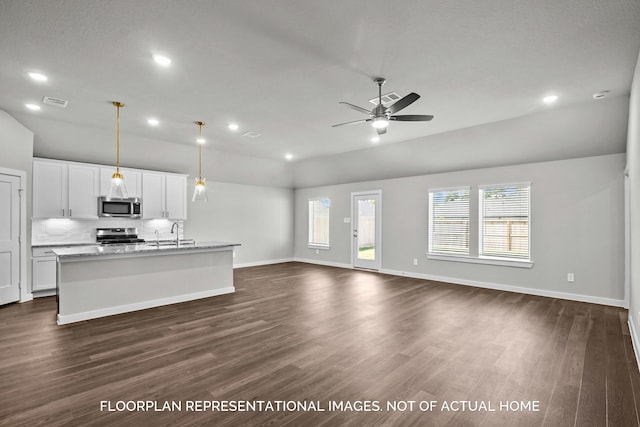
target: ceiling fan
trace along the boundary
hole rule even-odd
[[[364,119],[337,124],[331,127],[337,127],[345,125],[363,122],[371,122],[379,135],[385,134],[390,121],[428,121],[432,120],[434,116],[430,115],[396,115],[394,114],[405,108],[417,100],[421,96],[413,92],[400,99],[386,108],[382,103],[382,98],[381,89],[386,80],[380,77],[377,77],[372,80],[378,85],[379,90],[378,105],[370,111],[366,109],[347,102],[338,102],[355,110],[369,115],[369,119]]]

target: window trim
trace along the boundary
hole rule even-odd
[[[471,198],[472,197],[471,186],[467,185],[465,186],[459,186],[435,188],[429,188],[427,196],[428,206],[428,231],[427,254],[440,256],[467,257],[471,254]],[[467,218],[469,222],[469,230],[467,238],[469,245],[467,249],[467,254],[461,253],[457,254],[453,252],[439,252],[433,251],[433,212],[433,200],[432,196],[434,193],[447,192],[453,192],[456,191],[467,191],[469,197]]]
[[[512,262],[528,264],[529,263],[533,264],[531,260],[531,190],[532,186],[531,182],[522,181],[524,182],[512,182],[496,184],[485,184],[477,186],[478,204],[478,216],[477,220],[478,226],[478,259],[491,260],[500,263],[512,263]],[[528,257],[511,257],[484,255],[482,254],[483,242],[483,218],[484,220],[483,209],[484,205],[482,200],[481,193],[486,189],[499,188],[502,187],[528,187],[529,190],[527,203],[528,207],[527,226],[527,237]]]
[[[311,249],[326,250],[330,250],[331,246],[330,241],[330,226],[331,222],[330,218],[331,206],[331,199],[328,197],[315,197],[307,199],[307,228],[308,226],[307,235],[307,248]],[[329,211],[327,228],[327,232],[329,239],[329,243],[326,244],[314,242],[309,242],[309,236],[311,232],[310,225],[311,218],[309,216],[309,202],[321,201],[322,200],[329,200]]]

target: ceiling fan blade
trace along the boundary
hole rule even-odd
[[[366,109],[350,103],[346,102],[340,102],[338,103],[343,104],[357,111],[362,112],[366,114],[371,114],[371,112],[370,111]]]
[[[387,108],[387,109],[391,115],[405,108],[420,98],[420,95],[412,92],[399,100]]]
[[[385,128],[377,128],[376,131],[377,129],[377,134],[380,135],[386,134],[387,130],[386,126]]]
[[[333,127],[337,127],[345,125],[353,124],[358,123],[369,121],[371,120],[369,119],[363,119],[359,120],[353,121],[341,123],[333,125],[331,126]]]
[[[403,121],[429,121],[433,119],[435,117],[432,115],[395,115],[397,116],[392,116],[389,118],[390,120]]]

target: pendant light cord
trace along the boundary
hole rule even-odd
[[[114,101],[113,104],[117,108],[116,119],[116,174],[120,175],[119,165],[120,157],[120,108],[125,106],[123,103]]]
[[[201,182],[202,178],[202,147],[203,143],[199,143],[199,179]],[[202,126],[205,124],[201,122],[199,125],[199,137],[201,141],[202,139]]]

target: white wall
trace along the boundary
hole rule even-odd
[[[0,167],[22,171],[26,171],[27,181],[26,190],[24,194],[27,203],[27,249],[27,281],[30,293],[31,273],[31,232],[30,221],[32,209],[32,185],[31,181],[32,169],[33,145],[33,133],[7,113],[0,109]]]
[[[636,346],[636,355],[638,355],[640,340],[640,225],[640,56],[639,56],[632,85],[630,99],[627,151],[627,166],[629,174],[630,204],[630,245],[631,249],[630,266],[631,267],[629,321],[631,328],[632,337]]]
[[[624,153],[603,156],[445,173],[295,190],[295,258],[324,263],[351,264],[351,226],[342,220],[350,215],[350,192],[382,189],[383,222],[382,227],[382,269],[406,273],[410,275],[438,277],[455,282],[491,286],[516,287],[526,292],[532,290],[542,294],[562,293],[580,299],[622,305],[624,296],[624,244],[623,187]],[[531,182],[531,256],[535,263],[531,269],[431,260],[426,259],[427,244],[428,189],[469,185],[477,192],[477,185],[520,182]],[[307,248],[307,199],[328,196],[331,200],[330,223],[330,250],[317,252]],[[566,279],[569,272],[575,273],[575,283],[569,283]],[[413,258],[419,259],[419,266],[413,266]]]
[[[243,245],[235,249],[234,266],[244,266],[280,260],[291,260],[293,253],[293,190],[284,188],[262,187],[214,182],[207,184],[209,201],[205,203],[191,203],[189,207],[189,218],[185,223],[184,233],[186,238],[196,238],[202,240],[215,240],[237,242]]]

